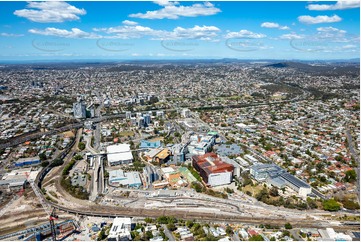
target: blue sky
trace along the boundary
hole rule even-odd
[[[213,2],[170,2],[163,0],[152,2],[0,2],[0,60],[60,60],[83,59],[162,59],[225,58],[254,59],[340,59],[359,58],[360,49],[359,44],[360,14],[359,1],[335,2]]]

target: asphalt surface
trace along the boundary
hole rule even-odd
[[[162,226],[164,230],[165,235],[168,237],[169,241],[176,241],[175,237],[173,235],[169,230],[166,225],[163,224]]]

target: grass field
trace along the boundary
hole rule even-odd
[[[134,132],[132,131],[123,131],[119,133],[119,136],[122,137],[134,136]]]

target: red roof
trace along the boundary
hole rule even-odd
[[[247,231],[250,236],[258,235],[258,233],[254,230],[250,229]]]
[[[195,156],[194,158],[200,168],[201,167],[207,174],[216,173],[220,173],[228,171],[229,172],[233,172],[234,168],[234,166],[230,164],[224,162],[214,153],[207,153],[203,155]]]

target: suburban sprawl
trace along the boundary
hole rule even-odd
[[[203,61],[151,61],[82,63],[10,64],[0,65],[0,240],[60,240],[215,241],[360,241],[360,177],[359,166],[360,144],[360,71],[358,62],[301,62],[245,61],[226,59]]]

